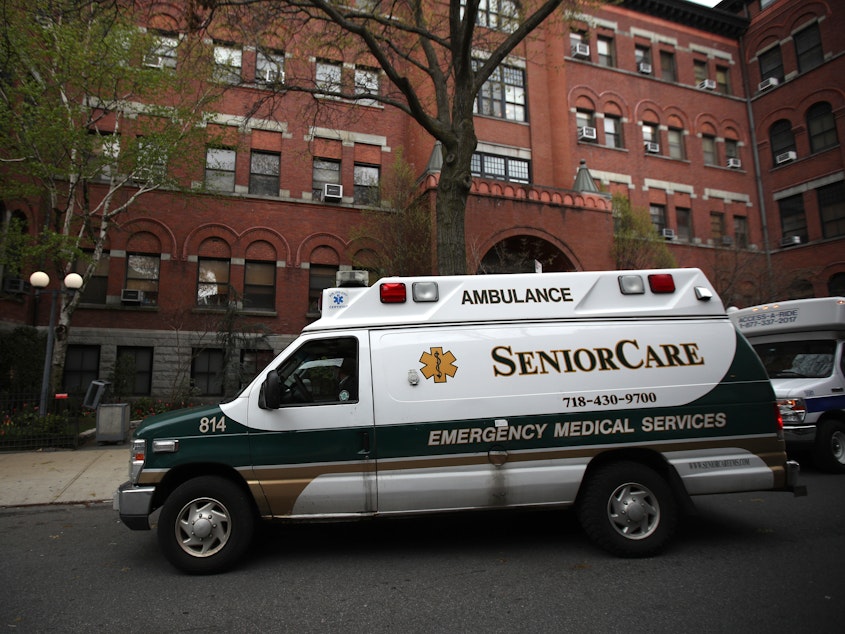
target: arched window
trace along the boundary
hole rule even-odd
[[[808,109],[806,117],[807,126],[809,134],[811,151],[814,153],[830,148],[838,144],[837,134],[831,106],[828,102],[818,102]]]
[[[782,119],[773,124],[769,131],[770,144],[772,149],[773,159],[777,165],[779,156],[787,152],[795,150],[795,141],[790,120]]]

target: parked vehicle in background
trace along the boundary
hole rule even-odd
[[[729,311],[730,316],[741,333],[747,337],[763,362],[772,382],[783,419],[785,438],[788,450],[809,450],[817,467],[828,472],[845,473],[845,297],[830,297],[786,301]]]

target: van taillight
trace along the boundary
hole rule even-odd
[[[674,280],[671,274],[652,274],[648,276],[649,287],[653,293],[675,293],[675,287]]]
[[[391,283],[387,282],[380,285],[380,299],[382,303],[402,303],[406,302],[407,292],[405,283]]]
[[[779,405],[775,404],[775,408],[777,423],[777,427],[779,432],[783,432],[784,425],[782,413]]]

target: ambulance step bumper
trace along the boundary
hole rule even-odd
[[[786,489],[794,494],[795,497],[807,496],[807,487],[798,483],[800,468],[799,463],[793,460],[788,460],[786,463]]]
[[[113,504],[114,510],[118,511],[121,521],[129,528],[133,530],[150,530],[149,517],[155,487],[138,487],[127,481],[120,486],[115,494]]]

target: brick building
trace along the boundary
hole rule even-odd
[[[490,80],[477,99],[475,177],[465,219],[470,270],[491,270],[501,264],[499,254],[518,249],[550,270],[613,269],[611,193],[624,193],[636,207],[645,207],[680,265],[703,267],[730,303],[745,304],[766,298],[761,286],[789,278],[781,290],[794,296],[845,293],[842,121],[844,95],[841,86],[843,10],[831,3],[790,0],[726,0],[713,10],[682,0],[629,0],[598,8],[566,27],[552,22],[523,44]],[[208,148],[187,178],[216,191],[189,195],[157,192],[143,198],[110,237],[106,257],[73,316],[64,387],[73,391],[112,373],[119,355],[131,359],[135,395],[162,397],[189,383],[199,396],[217,397],[256,371],[316,315],[316,298],[338,271],[364,261],[379,245],[356,232],[378,183],[390,173],[398,149],[415,169],[425,190],[437,187],[435,143],[401,112],[372,103],[354,103],[354,115],[323,121],[302,117],[306,97],[288,95],[275,109],[245,121],[242,115],[263,94],[262,80],[278,71],[275,62],[295,63],[286,50],[276,61],[241,43],[213,42],[240,83],[224,99],[211,127],[227,143]],[[10,279],[0,302],[4,325],[47,323],[47,310]],[[329,81],[346,75],[373,87],[384,79],[364,66],[310,57],[313,76]],[[162,36],[161,65],[176,63],[171,21]],[[583,160],[601,193],[572,189]],[[7,202],[6,218],[18,213],[32,227],[42,220]]]

